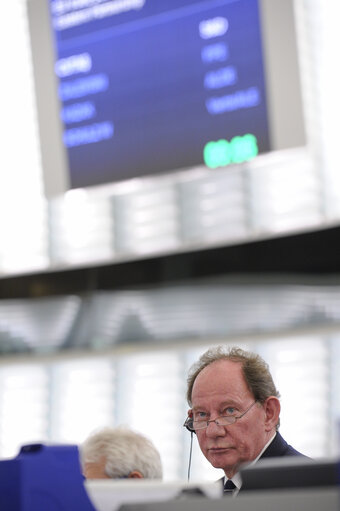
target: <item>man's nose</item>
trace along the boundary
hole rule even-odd
[[[210,420],[206,429],[206,435],[209,436],[215,436],[213,437],[219,436],[223,436],[226,434],[225,427],[225,426],[218,425],[215,420]]]

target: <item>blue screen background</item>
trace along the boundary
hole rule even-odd
[[[72,188],[83,187],[172,171],[204,164],[203,149],[209,141],[227,140],[250,133],[256,136],[259,153],[270,151],[270,144],[258,1],[254,0],[211,0],[207,1],[145,0],[144,7],[54,31],[56,62],[67,62],[81,54],[91,61],[89,67],[59,77],[59,92],[62,103],[62,116],[64,124],[64,140],[67,150]],[[51,24],[59,20],[51,1]]]

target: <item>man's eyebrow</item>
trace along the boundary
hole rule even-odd
[[[219,407],[220,409],[222,408],[229,407],[240,408],[241,406],[241,404],[240,403],[233,400],[226,400],[221,403],[220,403]],[[201,406],[197,405],[191,408],[191,411],[207,411],[207,409],[205,406]]]
[[[231,407],[235,408],[239,408],[241,405],[240,403],[232,400],[227,400],[223,402],[222,402],[220,406],[220,408]]]
[[[202,406],[195,406],[191,408],[191,411],[195,411],[200,410],[206,411],[206,408]]]

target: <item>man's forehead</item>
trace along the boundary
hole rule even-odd
[[[192,391],[192,399],[207,396],[211,397],[216,396],[220,396],[226,399],[240,397],[244,395],[245,397],[250,393],[243,374],[241,364],[227,360],[219,360],[207,366],[199,373],[195,380]]]
[[[218,382],[222,377],[223,379],[238,380],[245,381],[242,369],[242,363],[233,361],[226,359],[221,359],[216,361],[215,361],[203,368],[196,378],[194,385],[198,381],[206,379],[209,380],[213,379],[215,375]]]

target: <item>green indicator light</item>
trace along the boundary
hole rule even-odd
[[[216,142],[212,141],[207,143],[204,148],[203,155],[205,164],[210,168],[215,168],[227,165],[231,163],[240,163],[254,158],[258,153],[257,138],[252,134],[245,134],[247,135],[233,137],[230,142],[222,139]]]
[[[204,148],[204,161],[207,166],[211,168],[214,168],[227,165],[231,162],[231,150],[230,145],[228,141],[223,139],[215,142],[213,141],[207,143]]]
[[[239,136],[235,136],[237,137],[232,138],[230,142],[232,149],[232,161],[235,163],[240,163],[244,161],[244,150],[243,137]]]
[[[247,134],[241,137],[234,137],[231,142],[232,146],[236,141],[235,145],[235,149],[233,151],[233,162],[240,162],[249,160],[257,156],[258,152],[257,139],[253,134]]]

